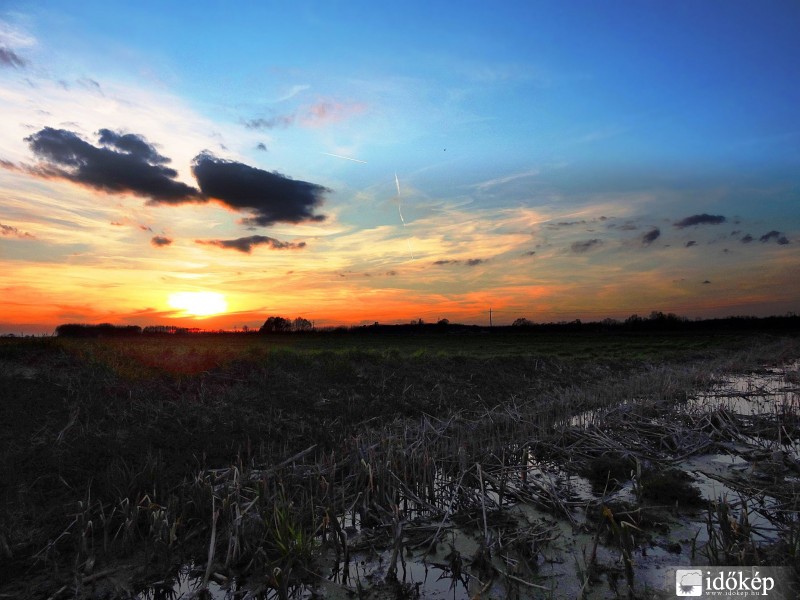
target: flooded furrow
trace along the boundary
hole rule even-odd
[[[462,430],[447,422],[439,428],[414,461],[397,461],[378,444],[361,453],[361,464],[341,475],[342,490],[359,476],[354,497],[341,491],[340,511],[329,517],[336,520],[314,538],[315,556],[298,584],[281,592],[295,598],[450,598],[457,600],[479,597],[551,598],[576,597],[591,590],[593,598],[612,598],[666,589],[665,574],[671,565],[776,564],[798,548],[800,484],[800,362],[738,376],[720,376],[711,388],[674,401],[632,401],[576,414],[548,435],[525,440],[515,439],[468,456]],[[141,593],[140,600],[188,597],[202,593],[211,598],[283,597],[275,591],[259,590],[243,579],[208,581],[208,575],[184,567],[174,585]]]

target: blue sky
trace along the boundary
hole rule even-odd
[[[169,305],[169,295],[185,291],[222,293],[230,308],[213,322],[227,326],[259,323],[266,314],[307,314],[329,323],[442,317],[481,323],[490,303],[511,320],[521,315],[536,320],[615,317],[657,309],[692,316],[783,313],[799,307],[800,83],[798,76],[800,6],[795,2],[620,2],[398,3],[389,7],[367,2],[286,3],[40,2],[10,2],[0,5],[0,105],[6,117],[0,128],[0,259],[3,263],[6,328],[48,327],[65,319],[141,321],[193,318]],[[106,162],[92,163],[93,180],[58,158],[53,148],[82,147],[87,161],[134,151],[113,142],[127,133],[149,145],[191,193],[180,200],[148,195],[133,177],[113,172]],[[216,160],[204,163],[209,177],[250,174],[265,186],[237,197],[232,180],[216,181],[219,198],[191,170],[203,150]],[[305,197],[289,196],[284,212],[272,212],[270,185],[288,180],[311,184]],[[25,303],[32,294],[45,299],[39,313]],[[86,299],[87,284],[108,292]]]

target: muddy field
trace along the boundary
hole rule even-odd
[[[797,337],[648,337],[503,338],[415,339],[364,348],[359,341],[285,343],[255,337],[145,341],[3,340],[0,344],[0,489],[3,505],[0,522],[0,597],[63,598],[169,598],[203,596],[218,598],[667,598],[668,567],[696,565],[752,565],[800,567],[800,363]]]

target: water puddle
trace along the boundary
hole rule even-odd
[[[783,367],[766,368],[758,372],[735,376],[727,376],[723,378],[707,392],[701,393],[685,402],[686,411],[703,411],[723,409],[741,416],[772,415],[780,413],[791,414],[797,416],[800,409],[800,360]]]
[[[340,550],[324,549],[315,566],[318,580],[295,592],[293,598],[415,598],[467,599],[478,596],[529,598],[576,597],[584,587],[592,590],[592,598],[624,597],[631,583],[635,590],[663,589],[667,566],[708,564],[711,546],[721,540],[713,522],[716,514],[747,524],[753,544],[773,545],[781,536],[780,515],[786,513],[787,496],[796,499],[800,493],[800,361],[781,368],[770,368],[742,376],[726,376],[710,389],[680,403],[658,405],[635,421],[636,401],[574,415],[565,431],[574,429],[573,455],[563,453],[560,460],[536,454],[535,447],[509,445],[501,465],[485,471],[461,468],[460,480],[438,468],[425,492],[405,489],[398,514],[402,514],[402,534],[399,538],[386,528],[362,526],[362,514],[353,508],[338,517],[349,548],[349,560],[344,564]],[[635,466],[616,486],[601,486],[576,472],[575,465],[587,462],[579,451],[587,440],[607,444]],[[700,496],[696,502],[683,505],[643,496],[642,465],[657,472],[672,469],[682,472]],[[184,568],[167,595],[150,591],[139,595],[140,600],[196,597],[203,577]],[[208,587],[209,597],[219,600],[235,597],[215,582]],[[669,426],[673,440],[660,439],[659,431]],[[236,598],[264,597],[235,593]]]

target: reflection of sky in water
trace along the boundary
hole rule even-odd
[[[739,376],[726,376],[722,383],[714,386],[710,391],[699,394],[685,403],[686,411],[715,409],[720,407],[743,416],[766,415],[773,415],[779,412],[796,415],[800,413],[800,383],[793,380],[800,366],[800,362],[796,362],[784,368],[767,370],[761,373],[756,373]]]
[[[784,368],[775,368],[740,376],[726,375],[710,389],[674,407],[679,411],[690,414],[702,414],[722,407],[745,418],[762,415],[768,417],[781,413],[800,415],[800,360]],[[481,583],[469,574],[469,564],[478,547],[475,536],[447,525],[437,549],[425,558],[420,548],[408,554],[405,548],[397,564],[397,581],[420,590],[423,598],[465,600],[481,589]],[[752,450],[767,451],[775,445],[774,441],[742,436],[738,442],[729,442],[731,454],[709,454],[692,456],[682,461],[680,468],[692,475],[693,483],[708,501],[723,500],[730,505],[733,515],[738,515],[743,506],[739,492],[730,484],[740,477],[748,477],[755,466]],[[538,459],[532,452],[524,464],[508,470],[507,484],[531,490],[546,504],[549,497],[557,498],[579,522],[586,518],[583,509],[598,498],[598,492],[587,479],[569,472],[555,462]],[[342,582],[342,564],[328,572],[331,583],[322,585],[371,588],[385,581],[391,553],[390,549],[368,552],[354,552],[346,568],[347,580]],[[572,552],[578,545],[592,542],[570,526],[566,518],[553,520],[553,515],[541,506],[518,504],[510,513],[517,511],[529,522],[545,519],[562,532],[550,547],[549,553]],[[764,513],[774,513],[779,504],[773,497],[763,496],[758,503],[747,500],[747,517],[756,543],[775,541],[778,531]],[[656,587],[663,585],[663,568],[676,562],[676,556],[660,545],[651,545],[637,572],[637,581]],[[668,540],[692,540],[700,547],[708,541],[705,511],[698,511],[696,515],[686,514],[670,525]],[[159,596],[150,591],[141,593],[138,600],[194,598],[201,587],[202,575],[194,577],[188,566],[183,568],[170,594]],[[573,567],[551,562],[541,566],[540,576],[549,577],[558,590],[566,592],[569,585],[565,577],[574,575]],[[615,407],[587,411],[572,418],[570,425],[581,428],[600,423],[609,410],[632,404],[628,402]],[[454,482],[440,469],[433,476],[439,503],[449,504]],[[342,518],[342,525],[352,544],[363,532],[358,512],[353,510]],[[605,499],[636,503],[634,484],[628,481],[617,490],[606,490]],[[214,600],[226,600],[235,596],[211,581],[208,596]],[[410,500],[403,510],[409,518],[431,516],[425,507],[416,507]],[[600,546],[598,556],[613,562],[617,554]],[[500,501],[497,493],[487,487],[486,498],[493,505]],[[800,444],[788,447],[784,443],[783,450],[800,458]],[[460,558],[463,572],[460,576],[452,570],[455,557]],[[505,591],[496,584],[488,592],[500,598]],[[299,590],[298,598],[312,598],[310,589]]]

